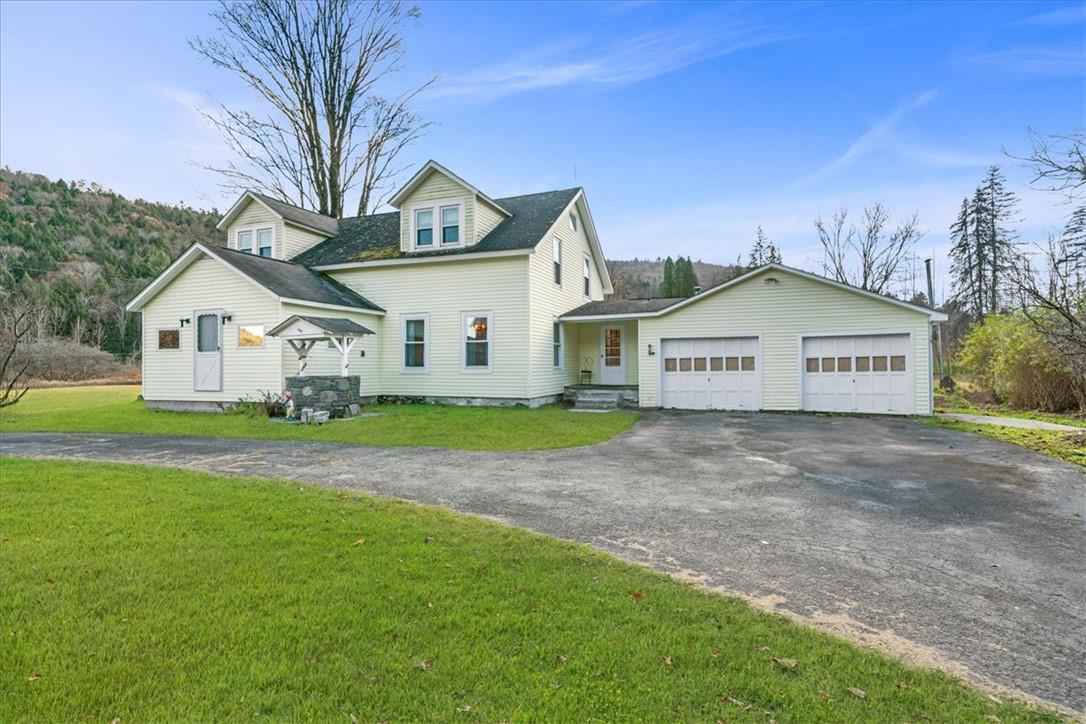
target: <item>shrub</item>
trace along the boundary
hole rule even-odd
[[[244,396],[230,409],[231,413],[246,415],[250,417],[259,418],[286,417],[286,404],[280,394],[268,391],[259,391],[253,396]]]
[[[28,363],[27,377],[35,387],[46,382],[77,382],[89,380],[118,379],[128,379],[138,375],[138,368],[123,363],[110,353],[63,338],[47,338],[41,340],[25,341],[19,345],[16,355],[17,364]]]
[[[998,400],[1017,408],[1053,412],[1086,408],[1086,381],[1072,371],[1063,359],[1022,313],[991,314],[969,332],[959,357],[960,362],[970,370],[975,380]]]

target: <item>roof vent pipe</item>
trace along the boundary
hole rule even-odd
[[[694,295],[700,294],[702,290],[702,287],[698,286],[694,286],[693,291]]]

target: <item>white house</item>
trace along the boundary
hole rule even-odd
[[[218,224],[227,237],[225,246],[194,243],[132,300],[127,308],[142,312],[143,394],[150,406],[197,409],[220,405],[265,391],[281,391],[286,376],[298,374],[301,348],[306,375],[360,375],[362,397],[401,396],[468,404],[547,404],[574,387],[589,402],[635,401],[643,407],[763,410],[817,410],[926,414],[931,412],[931,324],[946,317],[928,309],[773,263],[686,299],[605,300],[613,290],[585,192],[577,188],[495,199],[431,160],[390,200],[395,212],[336,220],[251,192],[244,193]],[[307,344],[275,336],[295,317],[307,321]]]

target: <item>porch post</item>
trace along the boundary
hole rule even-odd
[[[341,354],[341,377],[347,377],[349,374],[349,355],[355,341],[355,337],[345,336],[339,337],[330,337],[333,344]]]

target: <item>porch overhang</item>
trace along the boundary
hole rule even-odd
[[[341,377],[347,377],[349,373],[349,355],[358,337],[375,333],[362,325],[345,318],[292,315],[268,332],[269,336],[277,337],[288,342],[297,355],[299,362],[298,376],[304,376],[309,353],[319,341],[330,341],[341,354]]]

